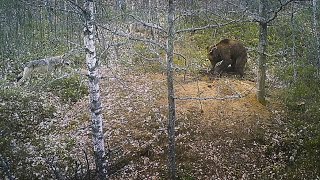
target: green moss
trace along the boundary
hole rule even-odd
[[[84,83],[79,75],[76,75],[72,76],[65,78],[58,79],[53,81],[48,85],[49,91],[53,93],[57,96],[64,102],[68,102],[72,103],[76,102],[80,99],[87,95],[88,95],[88,89],[86,85]]]

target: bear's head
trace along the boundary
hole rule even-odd
[[[210,61],[212,64],[216,64],[217,62],[221,61],[221,59],[218,51],[218,47],[215,45],[213,46],[208,46],[207,49],[208,52],[207,57]]]

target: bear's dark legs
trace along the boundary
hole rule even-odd
[[[247,61],[247,57],[248,56],[244,55],[240,57],[236,60],[236,66],[235,68],[237,69],[235,69],[238,74],[239,74],[241,78],[244,76],[244,71],[245,65]]]
[[[215,67],[217,63],[218,62],[211,62],[212,68],[210,71],[211,74],[215,74]]]
[[[234,60],[232,60],[231,67],[228,67],[228,72],[235,72],[236,70],[236,61]]]
[[[217,71],[216,71],[218,75],[219,73],[220,77],[222,73],[225,72],[229,65],[231,64],[232,60],[223,60],[221,64],[218,66],[217,67]]]

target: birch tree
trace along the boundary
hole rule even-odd
[[[84,4],[84,11],[85,21],[83,35],[84,33],[84,42],[86,57],[86,62],[88,70],[89,87],[90,99],[90,107],[92,126],[93,145],[95,161],[98,179],[102,180],[103,179],[107,179],[107,162],[104,143],[103,121],[102,112],[102,106],[100,96],[99,78],[98,69],[98,63],[96,55],[95,42],[96,30],[95,26],[94,9],[94,4],[93,0],[86,0]]]

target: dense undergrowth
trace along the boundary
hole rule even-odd
[[[286,179],[315,179],[319,178],[320,172],[319,160],[320,154],[319,150],[320,144],[320,123],[319,119],[320,111],[320,87],[319,89],[320,77],[318,74],[319,68],[317,64],[315,43],[312,31],[302,26],[295,26],[294,31],[279,31],[280,28],[284,29],[288,24],[280,23],[271,29],[271,39],[274,51],[283,55],[277,58],[271,60],[275,74],[278,79],[281,90],[274,98],[280,98],[285,108],[285,112],[279,120],[284,124],[278,132],[282,132],[283,140],[280,146],[276,146],[283,153],[288,154],[286,166],[279,170],[279,174]],[[302,14],[301,16],[297,16],[297,24],[302,20],[307,18],[306,14]],[[295,43],[293,44],[292,38],[295,38]],[[279,37],[283,37],[280,42]]]
[[[306,79],[304,80],[300,79],[285,90],[284,91],[283,101],[287,108],[287,116],[282,119],[288,126],[286,142],[287,150],[292,153],[290,161],[285,169],[283,169],[283,174],[289,179],[314,179],[318,177],[320,173],[319,159],[320,155],[319,149],[320,147],[320,124],[319,120],[320,112],[320,90],[319,85],[320,81],[316,79]]]

